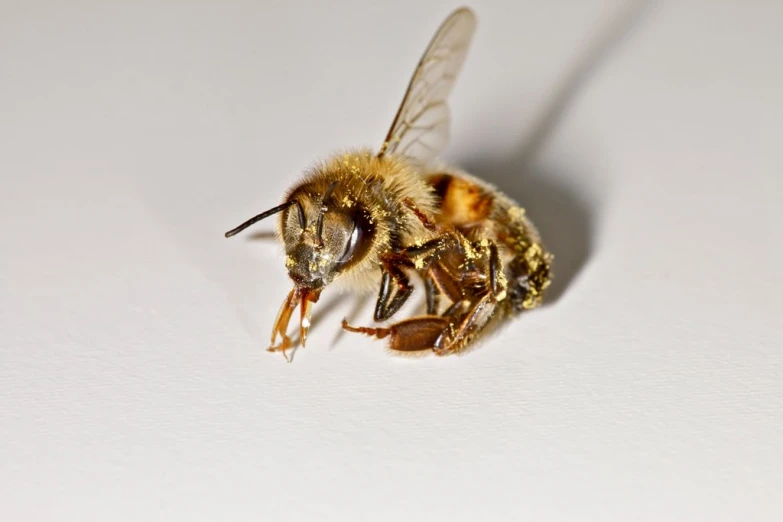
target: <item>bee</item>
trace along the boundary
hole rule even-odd
[[[283,302],[273,326],[269,351],[285,352],[296,347],[286,331],[296,307],[300,307],[299,342],[304,347],[310,326],[312,308],[326,287],[340,282],[357,291],[379,288],[374,313],[375,322],[389,322],[413,293],[410,275],[417,274],[424,284],[427,313],[395,322],[387,327],[356,327],[342,321],[345,330],[388,340],[388,347],[397,352],[431,351],[440,356],[465,351],[486,328],[539,306],[551,278],[552,256],[542,244],[539,232],[519,205],[494,186],[463,171],[443,164],[438,157],[447,145],[450,128],[448,99],[464,61],[476,28],[476,16],[464,6],[451,13],[439,27],[419,61],[389,131],[379,150],[354,149],[339,153],[314,166],[285,195],[283,203],[256,216],[224,234],[227,238],[270,216],[278,215],[278,235],[285,247],[285,265],[294,286]]]

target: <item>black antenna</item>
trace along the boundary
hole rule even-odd
[[[225,237],[228,238],[244,230],[250,226],[270,216],[285,210],[294,205],[297,205],[300,224],[304,229],[305,225],[305,218],[302,206],[299,201],[294,199],[266,211],[250,219],[233,229],[225,233]]]
[[[328,187],[322,199],[322,202],[317,222],[317,238],[319,245],[323,246],[323,241],[322,237],[324,214],[327,209],[325,203],[331,196],[338,182],[334,180]]]

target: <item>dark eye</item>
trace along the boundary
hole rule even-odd
[[[354,227],[347,243],[345,251],[339,263],[344,264],[348,262],[353,256],[356,251],[357,247],[363,236],[363,232],[361,228],[360,223],[354,221]]]
[[[371,223],[368,216],[364,210],[359,210],[353,217],[353,228],[350,236],[347,242],[345,250],[339,262],[342,268],[346,268],[346,266],[354,263],[364,257],[371,246],[373,241],[374,227]]]

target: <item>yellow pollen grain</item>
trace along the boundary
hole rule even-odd
[[[467,258],[471,260],[477,259],[480,257],[473,247],[469,242],[465,241],[463,244],[463,247],[465,252],[466,258]]]
[[[532,271],[535,271],[538,267],[541,260],[541,256],[543,252],[541,246],[537,244],[531,244],[525,252],[524,256]]]

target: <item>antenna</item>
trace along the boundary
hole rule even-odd
[[[305,228],[305,217],[303,208],[301,204],[298,200],[294,199],[266,211],[251,218],[235,228],[225,233],[225,237],[228,238],[244,230],[254,224],[270,216],[278,213],[289,208],[294,205],[297,205],[299,222],[303,229]]]

